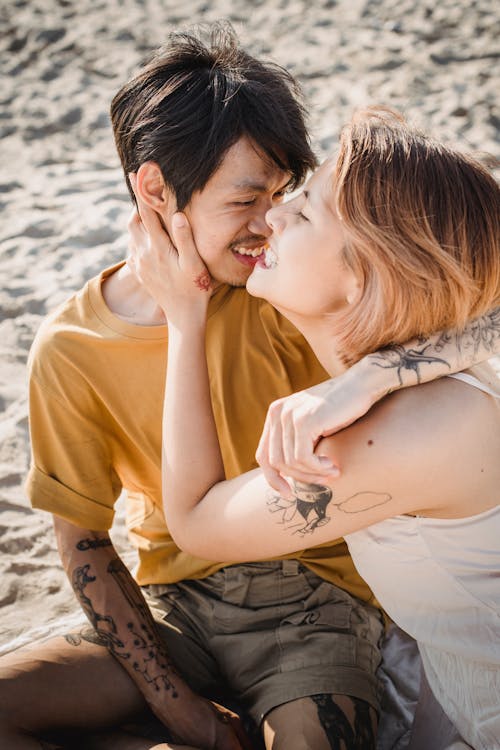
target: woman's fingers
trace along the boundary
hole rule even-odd
[[[277,469],[271,464],[269,444],[270,444],[270,437],[271,421],[268,413],[256,453],[256,459],[262,470],[268,484],[281,495],[288,498],[291,497],[291,490],[286,480],[282,477]],[[276,401],[270,408],[275,407]]]
[[[301,392],[285,400],[281,410],[280,420],[281,438],[283,445],[283,457],[285,466],[294,478],[298,478],[298,473],[314,475],[325,478],[338,476],[338,470],[328,458],[315,454],[315,447],[322,436],[317,427],[314,408],[319,407],[319,401],[314,397],[306,395]]]
[[[184,273],[192,278],[193,282],[198,289],[205,291],[209,291],[211,287],[211,279],[207,269],[202,259],[197,250],[193,236],[192,231],[186,216],[181,212],[176,212],[172,219],[172,231],[174,244],[177,249],[180,269]]]
[[[322,484],[339,476],[339,469],[326,457],[315,454],[315,447],[320,437],[314,429],[315,421],[314,416],[315,412],[311,410],[311,402],[317,407],[314,397],[301,393],[273,402],[269,408],[256,456],[268,483],[281,494],[289,497],[291,493],[286,477],[307,483]]]

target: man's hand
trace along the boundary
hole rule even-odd
[[[196,696],[194,701],[191,705],[183,706],[182,716],[178,717],[175,722],[171,722],[170,730],[177,741],[190,744],[202,750],[252,750],[252,746],[242,727],[239,717],[231,711],[217,704]]]
[[[138,210],[132,213],[128,223],[130,256],[127,260],[128,265],[139,281],[165,313],[168,323],[179,326],[192,317],[205,315],[212,288],[211,278],[196,248],[189,223],[185,215],[179,212],[175,213],[172,218],[172,239],[164,227],[158,214],[137,197]]]

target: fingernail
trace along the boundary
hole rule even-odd
[[[187,222],[185,217],[182,213],[178,212],[174,214],[172,219],[172,223],[175,228],[181,228],[185,226]]]
[[[335,468],[333,463],[328,457],[321,455],[317,457],[322,466],[326,468]]]

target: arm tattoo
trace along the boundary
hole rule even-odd
[[[141,593],[121,559],[115,558],[109,563],[108,570],[120,587],[132,610],[138,613],[141,622],[138,628],[131,622],[127,623],[127,628],[133,639],[133,645],[136,652],[140,652],[142,663],[134,659],[133,666],[134,670],[143,676],[146,682],[152,685],[157,692],[162,688],[172,691],[172,697],[177,697],[177,693],[168,675],[177,674],[158,636],[152,615]]]
[[[446,331],[440,334],[435,345],[437,351],[439,351],[449,344],[454,342],[457,350],[465,355],[471,355],[467,364],[472,364],[474,361],[473,357],[478,353],[481,347],[492,356],[499,353],[498,349],[500,341],[500,306],[492,310],[480,318],[470,322],[466,327],[462,333],[455,331]]]
[[[109,546],[113,545],[109,538],[98,538],[90,539],[86,538],[81,540],[76,544],[76,548],[81,551],[86,551]]]
[[[134,670],[152,687],[157,691],[163,689],[171,692],[173,699],[178,695],[170,677],[177,673],[169,659],[156,633],[154,621],[150,611],[137,586],[131,578],[128,570],[119,558],[115,558],[110,561],[107,570],[121,589],[135,617],[135,622],[127,622],[125,633],[119,633],[113,616],[100,613],[95,609],[87,589],[97,578],[91,574],[89,563],[73,570],[72,581],[73,588],[86,615],[93,626],[100,645],[105,645],[115,657],[129,662]],[[73,645],[79,645],[81,641],[75,634],[65,637]]]
[[[398,376],[399,384],[403,386],[402,371],[411,371],[415,373],[417,379],[417,383],[421,383],[420,373],[420,369],[423,364],[441,363],[450,369],[449,363],[444,359],[426,354],[426,352],[433,344],[428,344],[418,349],[414,348],[408,349],[401,345],[394,345],[372,355],[372,363],[376,366],[386,369],[395,368]]]
[[[311,533],[317,528],[326,524],[330,521],[330,517],[326,514],[327,507],[330,506],[344,513],[354,514],[366,511],[390,501],[393,497],[387,493],[380,493],[367,491],[356,493],[344,500],[333,502],[333,490],[325,486],[294,481],[294,496],[291,500],[270,492],[267,502],[268,510],[272,513],[278,513],[278,523],[283,526],[285,530],[292,530],[293,534],[305,535]]]
[[[63,636],[67,642],[67,643],[76,647],[81,645],[82,641],[105,647],[108,645],[107,639],[103,638],[93,627],[84,627],[77,633],[68,633]]]
[[[86,564],[75,569],[72,576],[72,586],[83,609],[87,617],[94,627],[100,638],[105,642],[108,649],[115,655],[123,659],[128,659],[130,655],[119,650],[124,648],[125,644],[117,635],[117,628],[114,619],[108,615],[102,615],[95,610],[91,600],[85,591],[88,585],[96,581],[96,577],[90,574],[90,565]]]
[[[452,354],[450,347],[454,347],[457,357],[457,364],[456,369],[464,369],[478,361],[478,357],[486,358],[500,353],[500,306],[477,319],[472,321],[462,331],[452,330],[442,332],[429,338],[422,338],[418,340],[416,347],[407,349],[404,345],[395,344],[371,355],[372,365],[387,369],[395,369],[398,375],[399,385],[403,385],[402,373],[413,372],[417,378],[417,383],[421,383],[421,369],[424,365],[441,364],[451,370],[451,364],[446,360],[436,355],[447,349]]]

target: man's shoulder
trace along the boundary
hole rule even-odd
[[[90,296],[91,289],[99,285],[102,273],[85,283],[80,289],[74,292],[47,315],[42,322],[37,332],[30,351],[29,360],[29,366],[32,373],[43,365],[44,369],[55,365],[56,361],[69,362],[72,358],[72,353],[81,352],[86,347],[85,342],[95,339],[99,328],[99,319],[95,312],[91,303]]]

